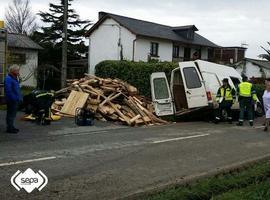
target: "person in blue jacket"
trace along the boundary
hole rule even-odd
[[[14,122],[16,117],[17,109],[17,108],[19,104],[22,100],[22,96],[21,94],[20,87],[18,79],[19,75],[19,66],[17,65],[13,65],[9,67],[9,72],[4,81],[5,97],[7,106],[6,121],[7,128],[6,132],[9,133],[13,133],[15,134],[19,132],[19,129],[16,129],[14,126]]]

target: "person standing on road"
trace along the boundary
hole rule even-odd
[[[18,79],[19,75],[19,66],[17,65],[13,65],[11,66],[10,66],[8,75],[5,78],[4,83],[5,97],[7,106],[6,121],[7,128],[6,132],[9,133],[13,133],[15,134],[19,132],[19,129],[16,129],[14,126],[14,122],[16,117],[17,109],[17,108],[19,104],[22,100],[22,96],[21,93]]]
[[[226,78],[222,80],[223,84],[220,88],[219,88],[217,93],[216,100],[219,104],[219,107],[218,112],[216,116],[215,121],[216,124],[219,123],[222,117],[222,113],[224,109],[226,111],[228,116],[227,118],[229,123],[231,124],[232,122],[232,112],[231,108],[236,98],[236,94],[235,89],[230,86],[229,84],[229,80]]]
[[[245,112],[246,110],[248,114],[248,118],[250,126],[253,126],[254,113],[253,106],[253,101],[255,101],[254,97],[255,98],[257,98],[256,93],[253,87],[252,83],[248,82],[248,79],[245,75],[243,78],[243,82],[239,84],[237,90],[239,103],[240,105],[240,109],[239,122],[236,124],[239,126],[243,126]]]
[[[263,101],[265,112],[265,126],[264,131],[268,131],[268,129],[270,121],[270,79],[267,79],[265,82],[266,88],[263,95]]]

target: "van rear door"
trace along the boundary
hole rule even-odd
[[[203,82],[202,78],[194,62],[190,61],[192,62],[180,62],[179,64],[181,72],[184,82],[184,84],[186,95],[188,106],[188,108],[194,108],[208,106],[208,102],[207,97],[205,86]]]
[[[151,89],[152,101],[154,104],[155,111],[157,116],[173,115],[174,113],[174,108],[172,100],[171,92],[170,91],[168,82],[166,76],[164,72],[157,72],[151,74],[150,85],[151,83]]]

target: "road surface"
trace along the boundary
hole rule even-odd
[[[117,199],[126,197],[133,194],[151,189],[195,175],[209,172],[215,169],[256,158],[270,154],[270,133],[262,132],[261,121],[257,121],[252,129],[248,126],[238,127],[234,125],[222,124],[216,125],[204,122],[177,123],[163,126],[133,128],[107,123],[98,123],[92,127],[75,127],[73,120],[64,119],[49,126],[40,126],[27,122],[19,121],[18,126],[22,131],[17,135],[8,135],[4,133],[4,121],[1,119],[0,142],[0,199],[63,199],[67,200],[82,199],[98,200],[103,199]],[[34,190],[30,195],[24,191],[18,191],[11,185],[10,179],[17,170],[24,172],[28,167],[36,171],[41,170],[48,178],[48,185],[41,191]],[[3,112],[0,116],[3,120]]]

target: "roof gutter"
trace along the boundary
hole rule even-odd
[[[137,40],[137,36],[133,41],[133,50],[132,57],[132,61],[135,61],[135,45]]]

